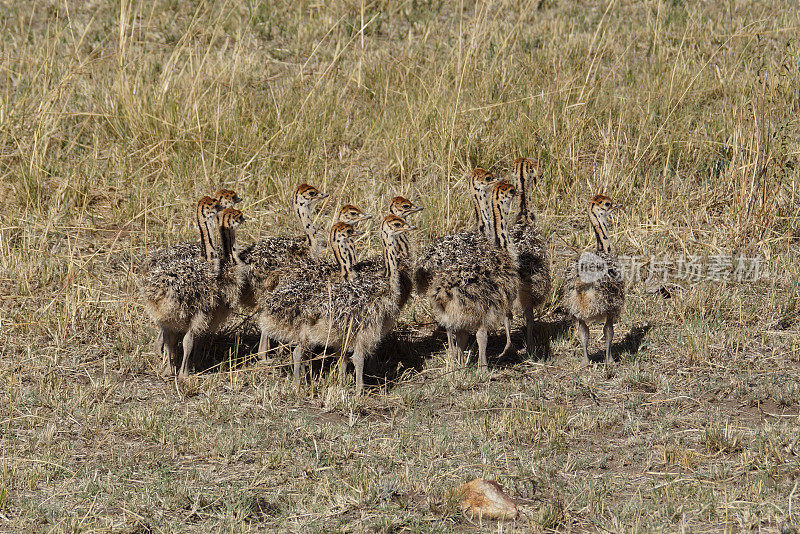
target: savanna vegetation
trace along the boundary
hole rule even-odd
[[[791,1],[682,2],[464,1],[91,1],[0,1],[0,530],[12,532],[469,531],[796,531],[800,522],[800,327],[798,323],[800,96],[800,13]],[[138,298],[132,269],[150,249],[196,237],[191,218],[196,199],[223,186],[239,191],[247,221],[238,235],[241,243],[269,233],[300,233],[288,207],[294,185],[309,181],[330,194],[321,221],[347,202],[378,215],[395,193],[420,201],[415,246],[471,223],[466,176],[477,165],[502,173],[520,155],[539,159],[546,172],[531,190],[538,225],[550,240],[555,288],[541,316],[553,343],[550,358],[528,358],[516,324],[517,358],[491,363],[488,378],[449,361],[425,303],[415,299],[368,369],[371,385],[362,399],[354,399],[352,382],[341,384],[329,357],[317,355],[311,378],[298,394],[292,386],[289,354],[277,346],[264,363],[251,355],[259,342],[247,317],[240,316],[206,346],[201,371],[185,380],[159,378],[160,357],[152,352],[153,329]],[[586,216],[586,200],[601,191],[626,205],[613,219],[616,252],[643,258],[642,277],[631,281],[615,341],[616,365],[582,368],[574,331],[558,307],[565,262],[593,243]],[[497,480],[520,505],[521,518],[501,525],[467,519],[448,496],[448,489],[478,476]],[[649,277],[654,262],[688,256],[761,258],[761,277],[747,281]],[[380,249],[375,227],[359,244],[361,254]],[[491,347],[502,348],[503,335],[496,332]]]

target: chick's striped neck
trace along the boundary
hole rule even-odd
[[[355,251],[351,240],[341,231],[335,229],[331,238],[331,248],[335,258],[339,266],[342,278],[346,281],[351,281],[354,279]]]
[[[197,222],[200,238],[201,253],[203,258],[207,261],[214,261],[215,244],[212,239],[212,235],[215,228],[213,227],[215,218],[210,215],[210,210],[214,208],[205,199],[201,199],[197,206],[196,213]]]
[[[409,256],[409,243],[407,235],[403,233],[398,234],[385,229],[382,232],[381,237],[383,252],[383,272],[385,277],[392,280],[398,275],[401,261]]]
[[[494,229],[494,224],[490,199],[486,187],[473,186],[472,198],[476,219],[476,228],[477,232],[491,240],[493,239]]]
[[[606,224],[606,220],[605,216],[597,212],[595,206],[591,206],[589,210],[589,216],[596,239],[596,250],[599,252],[612,253],[612,248]]]
[[[301,195],[297,194],[295,196],[294,208],[295,213],[299,220],[306,238],[307,243],[311,252],[312,256],[318,256],[322,248],[322,243],[315,225],[313,219],[310,202],[303,202]]]
[[[492,219],[493,239],[496,246],[510,253],[514,253],[512,248],[507,226],[508,209],[509,207],[504,198],[504,193],[501,188],[497,187],[493,190],[492,199]]]

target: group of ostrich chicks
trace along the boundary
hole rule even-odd
[[[342,373],[349,353],[355,368],[356,394],[362,394],[364,363],[395,324],[413,291],[428,301],[439,324],[447,331],[448,356],[462,362],[469,334],[476,333],[479,370],[486,371],[488,330],[504,325],[506,337],[505,354],[512,350],[511,329],[514,308],[521,309],[525,322],[528,351],[534,347],[536,310],[545,302],[552,286],[547,242],[538,231],[528,201],[527,188],[543,174],[537,161],[521,157],[513,162],[514,184],[481,168],[473,170],[469,179],[476,227],[436,239],[413,259],[408,234],[416,228],[405,220],[423,208],[400,196],[393,198],[379,228],[383,255],[357,260],[352,238],[363,233],[356,226],[372,217],[351,204],[341,208],[328,236],[327,245],[333,256],[323,255],[326,240],[314,221],[313,207],[328,195],[305,183],[295,188],[292,206],[303,230],[304,236],[266,236],[244,247],[236,247],[236,229],[246,218],[234,206],[241,200],[235,192],[224,189],[198,200],[196,216],[201,241],[182,243],[152,252],[138,268],[137,281],[147,312],[160,329],[153,349],[163,357],[163,374],[186,376],[190,370],[195,337],[216,331],[237,309],[255,318],[261,334],[259,352],[263,357],[269,349],[270,339],[293,345],[293,380],[299,388],[304,353],[308,347],[325,347],[341,351]],[[623,308],[624,289],[609,242],[608,214],[620,206],[604,195],[596,195],[589,201],[588,214],[597,242],[595,253],[586,252],[567,267],[564,306],[577,320],[584,362],[588,364],[589,321],[605,321],[605,362],[609,364],[614,322]],[[512,205],[519,205],[517,216],[511,220]]]

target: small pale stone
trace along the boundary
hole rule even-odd
[[[477,478],[457,488],[454,493],[460,500],[460,506],[462,510],[476,518],[491,519],[516,519],[519,513],[516,504],[508,496],[504,494],[501,487],[496,481]]]

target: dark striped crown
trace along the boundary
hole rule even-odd
[[[223,208],[228,208],[233,207],[236,203],[241,202],[241,199],[235,191],[228,189],[220,189],[214,193],[213,198],[217,200]]]

